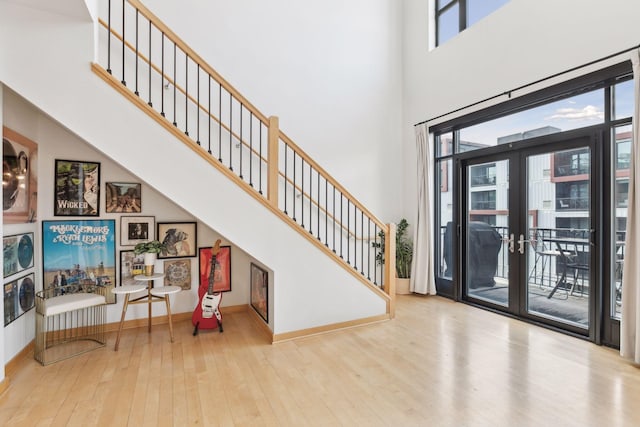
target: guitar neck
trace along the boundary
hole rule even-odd
[[[216,261],[216,256],[212,256],[211,262],[211,266],[210,270],[209,279],[208,289],[207,293],[211,295],[213,292],[215,275]]]

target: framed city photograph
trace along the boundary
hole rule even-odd
[[[100,287],[106,288],[107,303],[112,304],[116,302],[115,296],[111,291],[116,281],[115,248],[115,220],[68,220],[64,221],[42,221],[43,289],[64,285],[70,286],[65,290],[78,291]]]
[[[231,246],[221,246],[216,258],[216,265],[213,278],[213,292],[227,292],[231,291]],[[199,286],[208,288],[211,275],[212,247],[201,247],[199,250]]]
[[[155,240],[155,216],[122,216],[120,219],[120,246],[134,246],[138,243],[148,241]]]
[[[137,275],[144,274],[144,254],[140,254],[136,255],[133,250],[122,250],[120,253],[120,277],[119,286],[136,284],[134,277]]]
[[[255,311],[268,323],[268,272],[257,265],[251,262],[250,281],[251,279],[250,298],[250,302]]]
[[[187,290],[191,289],[191,259],[179,259],[175,260],[164,260],[164,286],[180,286],[183,290]]]
[[[100,186],[100,163],[94,162],[63,160],[56,159],[55,163],[54,216],[99,216]]]
[[[142,211],[141,196],[141,183],[131,183],[107,182],[105,185],[105,211],[108,213],[139,213]]]
[[[4,264],[3,266],[4,278],[30,268],[34,266],[34,234],[30,232],[22,234],[6,236],[3,237],[3,244]]]
[[[197,257],[197,226],[196,222],[168,222],[166,223],[158,223],[157,228],[157,239],[165,245],[165,251],[159,254],[158,259],[167,258],[192,257]]]
[[[37,204],[37,143],[6,127],[3,127],[3,219],[5,224],[33,222],[36,220]]]

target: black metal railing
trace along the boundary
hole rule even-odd
[[[103,0],[100,6],[100,22],[106,31],[100,32],[99,62],[119,85],[134,94],[145,106],[153,109],[169,128],[196,144],[202,155],[213,160],[217,167],[222,167],[259,199],[283,212],[294,224],[374,285],[384,289],[384,266],[378,262],[384,249],[379,247],[380,233],[388,232],[388,227],[378,220],[279,129],[277,123],[260,112],[144,6],[136,0]]]

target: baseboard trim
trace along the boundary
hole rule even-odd
[[[295,339],[334,332],[341,330],[377,323],[390,320],[390,315],[386,314],[376,316],[328,325],[312,328],[304,329],[296,331],[273,335],[273,343],[279,343]]]

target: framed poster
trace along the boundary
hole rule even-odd
[[[122,216],[120,226],[120,244],[123,246],[134,246],[139,243],[149,241],[155,240],[155,217],[151,216]]]
[[[35,303],[35,275],[32,273],[4,285],[4,326],[6,326],[34,307]]]
[[[3,215],[4,223],[17,223],[34,222],[36,218],[37,206],[37,144],[29,139],[6,127],[3,127]]]
[[[196,257],[197,231],[197,226],[196,222],[170,222],[168,223],[158,223],[157,230],[157,240],[161,241],[165,246],[165,251],[159,254],[158,258]]]
[[[140,254],[136,255],[133,250],[122,250],[120,253],[120,277],[119,286],[137,284],[133,277],[140,274],[144,274],[144,254]]]
[[[34,266],[34,234],[30,232],[29,233],[7,236],[3,237],[3,244],[4,264],[3,266],[4,278],[20,272]]]
[[[180,259],[176,260],[164,260],[164,286],[180,286],[183,290],[187,290],[191,289],[191,259]]]
[[[55,159],[55,168],[54,211],[54,216],[99,216],[100,163],[92,162],[64,160]]]
[[[250,278],[251,282],[250,297],[250,302],[255,311],[268,323],[268,273],[264,270],[252,262],[251,267]]]
[[[115,296],[111,291],[114,285],[116,277],[115,254],[115,220],[68,220],[66,221],[42,221],[42,230],[43,284],[43,289],[64,285],[73,285],[66,289],[71,292],[91,289],[96,286],[107,288],[106,297],[107,303],[112,304],[116,302]]]
[[[220,246],[220,250],[216,258],[216,265],[213,289],[214,292],[226,292],[231,291],[231,246]],[[208,290],[211,269],[212,251],[212,247],[201,247],[199,250],[199,287],[206,287]]]
[[[141,183],[130,183],[108,182],[105,185],[105,191],[106,205],[105,209],[107,213],[139,213],[142,211],[141,198]]]

